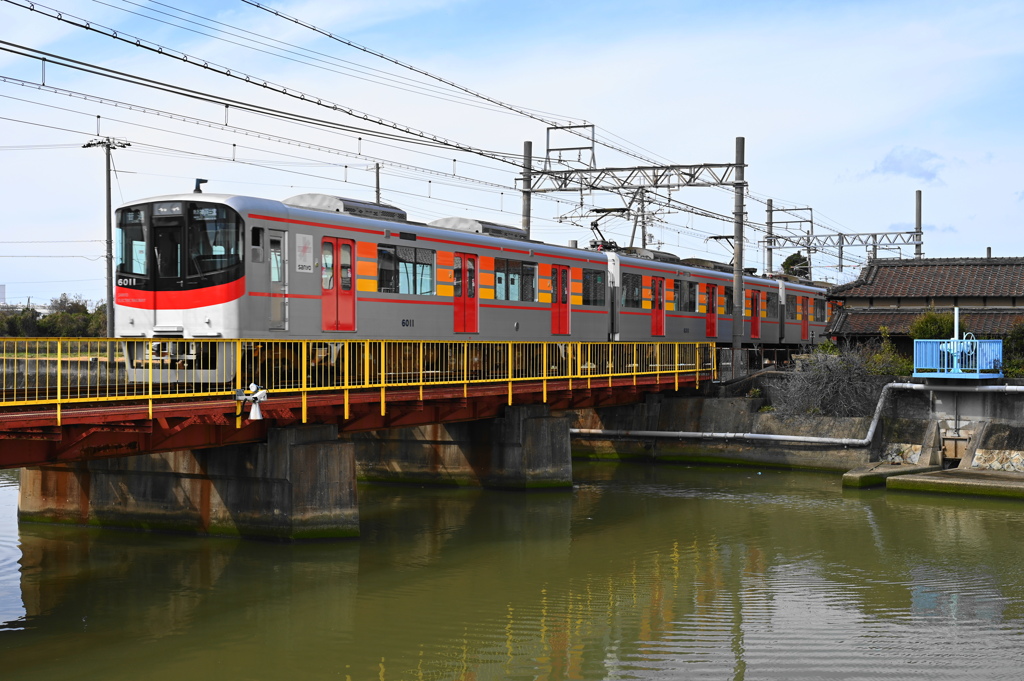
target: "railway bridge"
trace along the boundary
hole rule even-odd
[[[0,339],[0,468],[23,467],[18,517],[28,520],[279,539],[337,538],[359,534],[355,480],[521,489],[571,487],[568,410],[642,402],[647,394],[693,388],[718,377],[714,343],[590,343],[360,340]],[[266,400],[253,404],[251,387],[266,390]]]

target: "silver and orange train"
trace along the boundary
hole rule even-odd
[[[151,198],[124,205],[116,213],[115,312],[117,337],[173,342],[177,339],[342,339],[526,341],[705,341],[729,343],[732,339],[732,274],[659,253],[590,250],[529,241],[521,229],[461,218],[448,218],[425,224],[409,222],[401,209],[319,194],[306,194],[279,201],[244,196],[192,193]],[[795,348],[820,340],[828,311],[823,287],[746,275],[744,279],[744,345]]]

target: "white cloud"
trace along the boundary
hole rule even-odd
[[[935,183],[940,182],[939,173],[945,165],[943,158],[935,153],[924,149],[899,146],[894,148],[880,161],[875,164],[869,175],[900,175],[915,179],[919,179],[929,183]]]

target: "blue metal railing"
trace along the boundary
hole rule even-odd
[[[986,379],[1002,377],[1002,340],[979,340],[969,338],[962,340],[914,340],[914,377],[937,378]]]

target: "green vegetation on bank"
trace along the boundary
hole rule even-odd
[[[35,309],[10,305],[0,305],[0,337],[41,337],[45,338],[104,337],[106,333],[106,312],[104,303],[93,305],[79,295],[62,294],[49,302],[50,314],[42,316]]]

